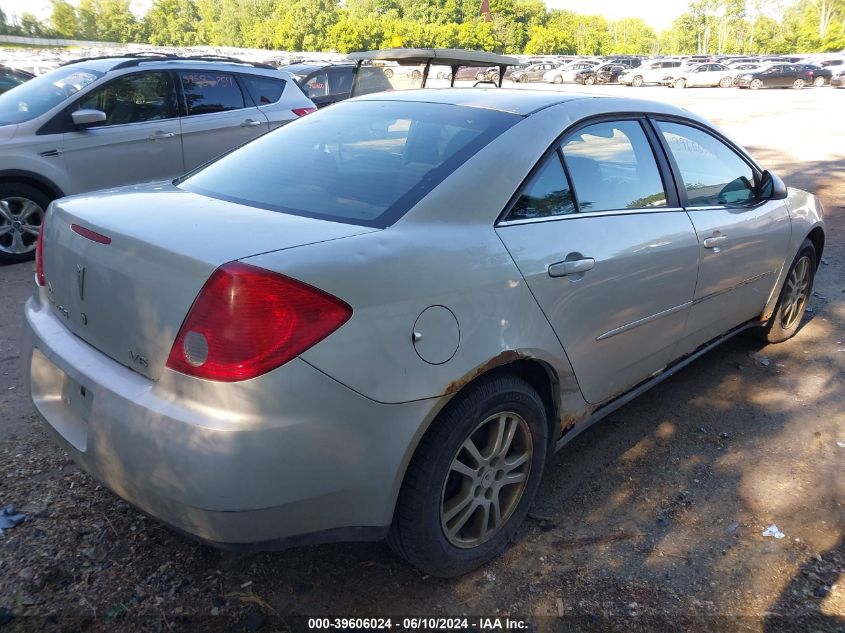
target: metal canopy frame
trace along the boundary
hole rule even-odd
[[[479,51],[456,49],[422,48],[394,48],[350,53],[346,58],[355,63],[353,82],[349,96],[355,96],[360,68],[365,61],[391,61],[403,66],[414,65],[424,65],[421,88],[425,88],[431,65],[435,64],[449,66],[452,72],[450,84],[453,88],[458,69],[465,66],[497,66],[499,70],[498,87],[502,86],[506,68],[520,64],[518,58]]]

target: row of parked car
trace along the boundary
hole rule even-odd
[[[676,88],[697,87],[740,87],[754,89],[769,87],[785,87],[802,88],[810,85],[818,87],[826,85],[845,86],[845,58],[836,57],[820,60],[798,57],[765,57],[761,58],[670,58],[642,60],[638,58],[582,59],[559,63],[545,61],[511,69],[505,76],[513,82],[577,83],[586,85],[618,83],[629,86],[664,85]],[[494,68],[489,73],[498,73]]]

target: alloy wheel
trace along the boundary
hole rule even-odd
[[[757,79],[755,79],[750,82],[750,86],[749,87],[753,90],[757,90],[761,88],[763,84],[761,80]]]
[[[804,256],[799,259],[791,271],[785,285],[781,314],[781,325],[783,329],[790,329],[803,315],[807,303],[810,284],[811,270],[811,263],[808,256]]]
[[[825,85],[825,78],[821,76],[819,76],[814,79],[813,83],[815,87],[821,87]]]
[[[0,252],[18,255],[31,252],[35,249],[44,214],[42,207],[28,198],[13,196],[0,199]]]
[[[801,89],[804,87],[805,83],[802,79],[797,79],[793,82],[792,87],[795,89]]]
[[[499,412],[483,420],[469,435],[453,457],[441,494],[440,517],[443,533],[452,545],[462,548],[476,547],[492,538],[506,523],[517,507],[526,489],[533,456],[533,445],[530,427],[520,415],[512,412]]]

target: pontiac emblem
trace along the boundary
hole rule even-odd
[[[77,283],[80,302],[84,300],[85,268],[77,263]]]

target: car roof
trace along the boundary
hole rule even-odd
[[[635,113],[646,112],[678,115],[697,120],[702,120],[698,116],[682,108],[656,101],[616,96],[545,90],[526,90],[501,88],[428,88],[414,90],[374,93],[353,98],[351,101],[401,101],[443,104],[490,109],[525,116],[552,106],[568,102],[592,100],[596,103],[596,113],[611,112],[621,112]]]
[[[589,95],[552,91],[530,90],[521,90],[501,88],[490,89],[486,88],[428,88],[416,90],[383,92],[354,97],[353,101],[403,101],[454,105],[492,109],[524,116],[553,105],[576,99],[589,98]]]
[[[147,55],[137,54],[139,55],[112,56],[85,58],[69,61],[61,66],[77,66],[105,73],[114,70],[132,67],[171,67],[175,65],[190,65],[216,67],[223,66],[244,69],[276,70],[274,67],[259,63],[245,61],[219,56],[203,56]]]

